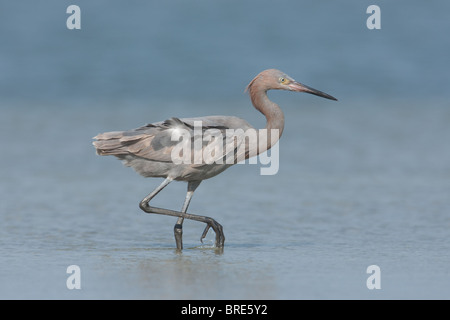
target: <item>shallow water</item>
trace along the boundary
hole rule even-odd
[[[448,299],[450,295],[450,195],[450,116],[447,75],[441,70],[450,47],[447,39],[434,35],[433,29],[448,30],[450,25],[443,9],[381,2],[384,20],[382,29],[373,34],[365,28],[365,4],[311,4],[301,7],[297,2],[286,1],[276,6],[269,1],[256,14],[249,3],[236,5],[202,4],[190,8],[178,1],[148,4],[143,9],[108,6],[78,1],[85,17],[79,34],[64,29],[65,9],[70,3],[48,1],[34,12],[21,10],[18,3],[1,4],[3,11],[12,13],[0,20],[0,35],[7,45],[0,48],[1,90],[0,144],[3,151],[0,160],[0,299],[316,299]],[[129,129],[174,116],[182,117],[221,114],[241,116],[257,127],[265,126],[263,117],[251,107],[243,88],[258,71],[271,66],[283,69],[298,80],[338,97],[339,103],[288,92],[272,92],[269,96],[283,107],[287,124],[280,143],[280,165],[277,175],[261,176],[259,165],[236,165],[217,177],[203,182],[194,195],[189,211],[214,217],[224,226],[226,241],[222,254],[212,247],[214,236],[211,231],[203,245],[198,241],[205,225],[191,221],[184,222],[184,252],[177,254],[173,237],[174,218],[144,214],[137,203],[162,181],[142,178],[114,158],[96,156],[90,139],[100,132]],[[157,206],[179,209],[184,199],[186,184],[173,182],[154,199]],[[313,32],[285,34],[285,24],[267,25],[267,18],[275,14]],[[366,267],[376,264],[381,270],[381,290],[368,290]],[[66,268],[77,264],[81,271],[81,290],[68,290]],[[422,24],[420,28],[405,18],[413,16]]]
[[[184,252],[177,255],[173,238],[174,218],[143,214],[138,207],[138,202],[159,183],[159,179],[143,179],[113,158],[95,156],[90,138],[102,124],[97,117],[83,117],[88,113],[95,115],[95,108],[47,109],[51,116],[42,113],[43,109],[11,108],[2,121],[2,137],[10,152],[2,161],[2,174],[1,273],[3,298],[89,298],[212,299],[385,298],[448,298],[449,229],[450,153],[443,147],[450,130],[447,125],[450,114],[445,107],[437,105],[425,109],[411,105],[406,118],[403,106],[387,105],[377,107],[382,111],[346,105],[337,107],[325,105],[286,110],[289,119],[280,148],[280,170],[276,176],[260,176],[258,165],[236,165],[217,177],[203,182],[195,194],[190,210],[195,213],[211,215],[224,225],[226,245],[221,255],[212,248],[214,236],[209,234],[204,245],[198,241],[204,225],[186,220],[184,230]],[[172,183],[155,200],[155,205],[177,209],[182,205],[185,183]],[[73,263],[81,267],[83,288],[79,291],[66,289],[66,268]],[[366,288],[366,267],[377,264],[382,271],[382,289],[375,293]],[[121,121],[127,123],[139,113],[139,107],[128,106],[129,115],[121,114]],[[293,119],[300,123],[298,127],[291,125]],[[20,118],[20,122],[3,120]],[[395,125],[395,117],[402,125]]]

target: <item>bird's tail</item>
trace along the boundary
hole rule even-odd
[[[127,140],[122,131],[117,131],[111,132],[102,133],[92,138],[97,140],[92,142],[96,149],[96,153],[103,156],[106,155],[122,155],[128,153],[127,148],[129,144]]]

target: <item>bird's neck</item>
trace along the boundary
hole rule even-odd
[[[284,129],[284,115],[280,107],[269,99],[267,95],[267,90],[256,88],[250,88],[249,92],[253,106],[259,111],[266,117],[266,125],[265,129],[267,130],[267,143],[260,144],[260,148],[258,150],[258,154],[266,151],[272,147],[280,138]]]

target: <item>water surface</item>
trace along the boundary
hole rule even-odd
[[[307,4],[292,1],[264,2],[257,10],[251,1],[219,3],[173,1],[127,4],[77,1],[82,10],[82,30],[69,32],[65,27],[67,1],[49,1],[32,10],[24,10],[27,1],[2,3],[1,7],[0,36],[4,45],[0,49],[0,144],[3,151],[0,160],[0,297],[4,299],[405,299],[448,299],[450,295],[449,257],[450,215],[450,121],[448,75],[444,70],[450,47],[448,38],[440,36],[450,29],[446,5],[422,7],[420,3],[382,2],[382,30],[370,31],[365,27],[367,1],[356,5],[351,2]],[[213,233],[201,244],[199,239],[205,225],[187,220],[184,227],[184,251],[176,254],[173,233],[174,218],[144,214],[137,203],[162,181],[142,178],[113,158],[96,156],[90,139],[100,132],[129,129],[168,118],[220,114],[241,116],[259,128],[265,125],[264,118],[252,108],[243,90],[254,75],[268,67],[280,68],[298,80],[338,97],[338,103],[307,95],[273,91],[269,96],[283,107],[287,124],[280,143],[280,169],[275,176],[260,176],[259,165],[236,165],[217,177],[203,182],[194,196],[189,210],[195,213],[213,216],[224,226],[226,241],[223,254],[212,249]],[[154,201],[157,206],[180,209],[187,189],[185,183],[171,183]],[[81,290],[67,290],[67,266],[75,264],[81,268]],[[375,264],[381,268],[381,290],[368,290],[366,267]]]

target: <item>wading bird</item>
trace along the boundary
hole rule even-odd
[[[177,249],[182,250],[182,226],[184,219],[191,219],[205,223],[206,227],[200,239],[202,241],[211,227],[216,234],[215,247],[223,248],[225,239],[222,226],[215,220],[210,217],[186,213],[194,192],[201,182],[217,175],[241,159],[260,154],[268,150],[279,140],[284,128],[284,116],[280,107],[268,98],[267,91],[272,89],[285,90],[308,93],[332,100],[338,100],[327,94],[297,82],[286,74],[278,70],[268,69],[258,74],[249,84],[246,89],[249,93],[253,106],[266,117],[266,130],[268,137],[263,141],[249,141],[242,136],[236,135],[231,139],[225,134],[222,141],[223,145],[232,145],[232,150],[236,150],[244,143],[244,154],[234,156],[234,162],[216,161],[209,163],[195,161],[190,163],[173,163],[173,150],[179,142],[173,139],[173,132],[181,129],[187,132],[194,132],[194,122],[201,121],[203,134],[212,129],[223,132],[229,129],[244,131],[251,130],[258,132],[264,129],[255,129],[245,120],[232,116],[209,116],[197,118],[172,118],[168,120],[151,124],[128,131],[122,131],[108,132],[97,135],[93,144],[98,155],[113,155],[122,160],[125,166],[131,167],[144,177],[160,177],[165,179],[162,183],[140,202],[140,207],[144,212],[178,217],[174,230]],[[181,211],[177,211],[150,206],[150,201],[173,180],[188,182],[186,197]],[[217,139],[202,139],[200,148],[206,148],[211,143],[218,143]],[[216,160],[227,156],[223,153],[214,155]],[[217,150],[230,150],[228,147]]]

